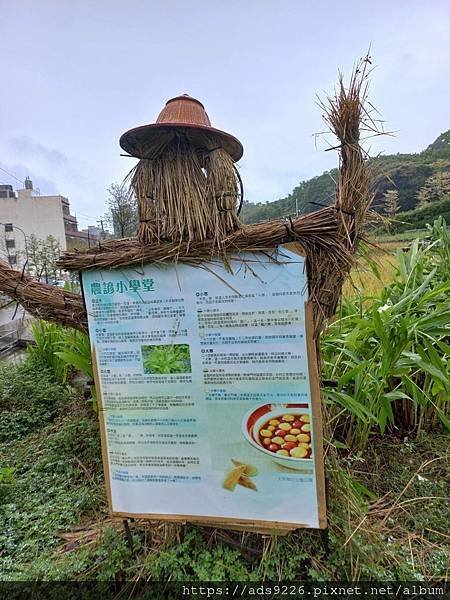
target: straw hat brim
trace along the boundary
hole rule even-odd
[[[125,132],[120,138],[119,142],[122,149],[132,156],[139,158],[154,158],[163,147],[178,135],[184,134],[188,140],[198,148],[207,151],[219,147],[224,148],[236,163],[243,155],[243,147],[239,140],[230,134],[212,127],[192,125],[188,125],[184,123],[170,123],[160,124],[156,123],[137,127]]]

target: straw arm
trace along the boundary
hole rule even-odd
[[[105,243],[99,248],[67,253],[59,261],[59,267],[70,270],[105,268],[116,268],[149,262],[161,263],[175,261],[194,263],[213,258],[227,258],[230,253],[249,252],[266,252],[286,243],[296,241],[302,246],[307,257],[308,269],[316,277],[323,260],[332,267],[341,269],[343,265],[351,266],[352,256],[339,240],[339,217],[333,206],[293,219],[276,220],[246,226],[226,237],[218,247],[216,240],[188,243],[167,242],[153,245],[144,245],[136,238],[128,238]],[[4,262],[0,260],[0,290],[19,303],[33,316],[87,332],[87,317],[82,296],[39,282],[21,272],[13,270]],[[328,298],[326,287],[313,285],[310,291],[324,317],[333,312],[333,301]]]
[[[141,243],[136,237],[102,243],[98,248],[64,253],[57,266],[64,269],[73,270],[104,268],[118,268],[128,265],[143,264],[147,262],[165,262],[169,261],[192,262],[213,257],[219,257],[225,253],[245,251],[260,251],[272,249],[289,242],[298,241],[306,250],[318,247],[335,255],[343,254],[343,258],[348,257],[345,249],[338,241],[339,223],[333,206],[292,219],[281,219],[244,226],[218,242],[212,239],[190,242],[162,242],[150,245]]]
[[[103,244],[99,249],[67,253],[60,260],[61,268],[72,270],[103,268],[116,268],[149,262],[157,262],[161,263],[175,261],[195,263],[210,258],[226,258],[229,254],[249,251],[264,252],[286,243],[296,241],[303,247],[308,259],[308,269],[315,273],[320,267],[321,261],[317,262],[317,257],[321,257],[330,265],[338,266],[351,263],[351,255],[338,238],[339,222],[336,211],[332,206],[294,219],[270,221],[246,226],[224,239],[219,247],[214,240],[184,244],[169,242],[147,246],[142,244],[135,238],[111,241]],[[19,303],[32,315],[83,331],[87,331],[87,317],[82,297],[53,286],[38,282],[28,275],[12,269],[4,262],[0,260],[0,290]],[[317,303],[323,302],[322,312],[329,314],[331,303],[326,296],[327,292],[314,287],[311,292]]]
[[[51,285],[38,282],[31,277],[19,271],[12,270],[4,261],[0,261],[0,290],[22,305],[28,313],[38,318],[58,323],[62,325],[72,327],[84,332],[87,332],[87,317],[82,296],[78,294],[72,293]]]

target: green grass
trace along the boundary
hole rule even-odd
[[[27,565],[39,560],[44,552],[61,542],[59,532],[76,525],[83,514],[93,516],[104,508],[102,477],[100,470],[99,440],[97,423],[90,410],[75,392],[57,382],[48,368],[31,356],[21,366],[0,368],[0,427],[4,434],[0,454],[0,467],[13,470],[13,479],[0,506],[0,571],[6,578],[23,578],[26,574]]]
[[[57,413],[67,400],[68,396],[68,388],[55,380],[52,369],[35,357],[31,357],[25,362],[18,366],[12,365],[3,365],[0,371],[0,408],[2,416],[0,420],[0,443],[6,444],[10,441],[19,439],[39,429],[43,423],[48,423]]]
[[[222,531],[190,525],[132,523],[133,551],[128,547],[121,525],[108,520],[101,463],[97,419],[90,407],[75,391],[58,384],[46,367],[30,358],[21,366],[0,368],[0,422],[11,426],[17,413],[19,435],[5,439],[1,447],[0,466],[15,470],[8,492],[0,503],[0,578],[12,580],[128,580],[133,577],[143,580],[230,580],[357,579],[412,580],[427,577],[442,578],[445,572],[446,524],[450,516],[446,503],[441,499],[450,493],[445,471],[448,466],[448,439],[441,434],[430,434],[406,441],[390,436],[377,436],[365,452],[328,451],[327,470],[330,482],[330,553],[326,556],[318,532],[301,531],[279,538]],[[40,415],[26,433],[20,409],[9,415],[8,390],[14,390],[16,410],[26,406],[29,411]],[[45,387],[57,400],[56,410],[40,412]],[[21,395],[11,381],[23,380],[25,393]],[[29,383],[41,382],[35,393]],[[373,506],[376,500],[385,497],[381,504]]]
[[[422,239],[429,235],[429,230],[425,228],[420,229],[412,229],[404,232],[398,233],[381,233],[376,236],[376,241],[382,244],[384,243],[391,242],[411,241],[415,239]]]

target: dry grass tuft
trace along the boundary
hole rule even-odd
[[[82,331],[87,331],[87,317],[82,297],[78,294],[67,291],[52,285],[44,284],[36,281],[31,277],[22,272],[12,270],[6,262],[0,260],[0,290],[14,300],[19,302],[29,313],[38,318],[58,323],[65,326],[73,327]]]

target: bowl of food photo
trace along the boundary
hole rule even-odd
[[[255,449],[271,458],[277,463],[290,469],[302,469],[312,463],[311,418],[309,404],[265,404],[254,408],[247,413],[242,422],[242,431],[245,438]]]

